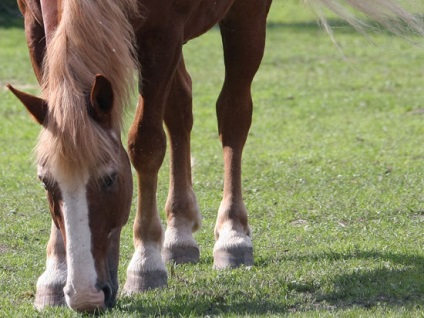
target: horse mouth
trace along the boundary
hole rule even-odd
[[[68,306],[72,309],[79,312],[84,312],[91,313],[104,310],[108,307],[108,303],[110,303],[112,294],[112,290],[109,285],[105,285],[102,289],[100,289],[93,287],[83,291],[77,291],[72,288],[66,287],[64,288],[65,300]]]

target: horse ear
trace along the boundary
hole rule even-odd
[[[16,89],[11,85],[7,84],[8,89],[21,101],[30,113],[35,119],[38,123],[42,125],[46,125],[46,121],[48,112],[48,107],[47,102],[43,99],[26,93]]]
[[[101,75],[96,75],[95,80],[92,87],[90,97],[90,107],[91,107],[89,112],[92,118],[105,128],[111,128],[111,113],[113,106],[114,96],[111,82],[105,76]]]

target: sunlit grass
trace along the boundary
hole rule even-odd
[[[116,308],[103,315],[108,317],[173,316],[195,317],[207,315],[230,316],[383,317],[420,316],[424,301],[424,235],[424,177],[424,127],[422,67],[424,52],[405,41],[386,34],[372,35],[373,43],[344,26],[335,31],[342,52],[333,44],[328,36],[315,25],[313,16],[304,8],[289,1],[285,3],[275,1],[271,11],[266,54],[253,86],[255,107],[253,124],[245,151],[243,177],[244,195],[252,226],[255,252],[255,266],[250,270],[212,271],[213,229],[222,189],[222,162],[215,117],[215,103],[223,78],[223,64],[219,30],[213,29],[209,34],[185,45],[186,61],[194,82],[193,180],[203,218],[203,228],[196,234],[201,250],[201,263],[169,268],[169,287],[130,298],[119,298]],[[23,29],[0,25],[0,174],[0,296],[0,317],[80,317],[66,308],[54,308],[39,314],[32,307],[36,279],[43,272],[50,219],[42,188],[38,184],[30,156],[39,128],[29,117],[24,109],[3,87],[8,82],[37,94],[37,88],[27,55]],[[123,230],[120,275],[121,284],[125,279],[125,270],[133,251],[131,225]],[[162,207],[166,199],[168,166],[166,161],[161,171],[158,201]]]

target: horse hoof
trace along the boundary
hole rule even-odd
[[[177,264],[194,263],[198,263],[200,256],[199,248],[196,246],[173,246],[168,248],[164,248],[162,252],[162,257],[165,262],[173,263]]]
[[[242,266],[248,267],[253,266],[253,247],[231,247],[224,249],[225,248],[218,249],[213,252],[214,261],[213,268],[216,269],[221,269],[234,268]]]
[[[66,304],[62,285],[58,286],[51,286],[37,287],[35,298],[34,305],[37,310],[42,310],[46,307],[53,306],[65,306]]]
[[[160,270],[156,270],[154,271],[150,271],[139,273],[128,273],[126,282],[123,289],[123,295],[131,295],[135,293],[145,292],[151,289],[162,288],[167,286],[167,272]]]

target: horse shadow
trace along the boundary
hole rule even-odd
[[[403,253],[385,252],[374,250],[362,251],[357,249],[346,253],[332,252],[324,252],[313,255],[286,258],[285,260],[304,262],[321,262],[338,267],[337,263],[351,262],[359,264],[356,268],[349,266],[348,273],[338,274],[331,276],[327,275],[324,279],[330,280],[332,287],[329,291],[325,291],[318,286],[316,287],[308,285],[289,283],[289,288],[299,293],[309,293],[314,299],[314,308],[305,308],[310,309],[319,308],[323,309],[340,310],[351,308],[372,308],[377,306],[392,307],[424,308],[424,256]],[[372,268],[363,265],[369,261],[373,263]],[[300,309],[303,304],[298,304]]]
[[[271,314],[276,315],[320,309],[334,311],[352,308],[371,308],[380,306],[389,307],[401,307],[424,308],[424,257],[407,254],[376,251],[361,251],[357,250],[348,253],[326,252],[312,255],[290,256],[283,256],[278,259],[259,259],[255,265],[257,271],[265,270],[272,263],[279,263],[283,268],[286,261],[323,263],[336,266],[341,262],[365,263],[370,260],[375,264],[380,264],[371,269],[364,267],[351,269],[349,273],[323,277],[323,279],[331,281],[332,287],[329,292],[319,286],[291,282],[284,278],[279,280],[280,287],[289,298],[294,293],[302,295],[289,301],[278,301],[278,297],[262,297],[269,291],[259,290],[267,287],[257,286],[258,290],[253,297],[238,290],[228,294],[214,293],[200,297],[192,296],[183,291],[173,294],[169,300],[159,305],[150,303],[145,299],[129,300],[124,298],[118,301],[118,308],[124,312],[136,312],[145,316],[156,316],[164,315],[168,317],[222,315],[262,315]],[[212,264],[212,257],[200,262]]]
[[[268,29],[278,29],[289,30],[293,32],[314,32],[323,29],[315,19],[312,20],[299,22],[280,22],[270,21],[266,24]],[[0,28],[24,28],[24,23],[22,15],[16,6],[8,6],[4,4],[0,4]],[[337,18],[330,18],[326,20],[335,33],[344,34],[356,34],[359,32],[344,20]],[[372,31],[381,34],[392,36],[394,36],[393,33],[375,23],[367,20],[368,26],[364,28],[367,32]],[[424,15],[419,17],[420,19],[424,19]]]
[[[367,39],[371,40],[370,35],[382,35],[392,37],[397,37],[399,35],[405,39],[413,38],[417,36],[420,37],[423,35],[418,34],[402,24],[403,23],[395,19],[393,20],[393,24],[399,27],[398,33],[389,30],[377,22],[366,19],[362,20],[364,23],[361,30],[357,30],[350,24],[344,20],[339,18],[328,18],[327,21],[328,25],[331,29],[335,36],[340,35],[356,35],[360,32]],[[306,32],[325,32],[323,26],[319,23],[318,19],[306,20],[308,21],[291,22],[269,21],[267,24],[267,28],[277,30],[281,29],[286,31],[303,33]],[[424,19],[424,15],[416,15],[417,20],[421,20]]]
[[[388,307],[405,306],[420,307],[424,307],[424,257],[410,254],[375,251],[358,251],[347,254],[331,253],[321,255],[331,260],[371,260],[378,263],[377,268],[369,269],[365,267],[359,268],[355,268],[350,274],[336,275],[332,278],[334,287],[333,291],[328,293],[323,293],[317,296],[317,301],[321,300],[333,305],[338,308],[354,307],[360,307],[369,308],[383,304]]]

